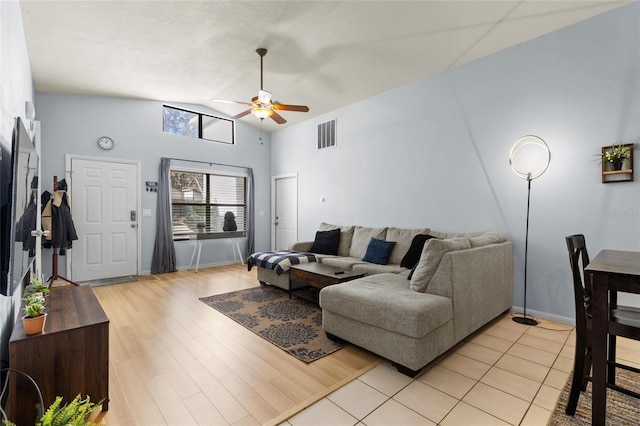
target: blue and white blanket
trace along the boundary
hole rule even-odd
[[[277,275],[281,275],[283,273],[288,271],[292,265],[314,262],[318,261],[313,253],[309,253],[287,250],[280,250],[282,251],[260,252],[255,253],[248,257],[247,264],[249,272],[254,265],[275,271]]]

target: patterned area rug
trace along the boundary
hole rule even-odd
[[[280,289],[267,286],[253,288],[224,294],[200,298],[201,301],[232,319],[258,335],[304,362],[310,363],[342,348],[346,345],[335,342],[327,338],[321,326],[321,308],[313,303],[294,297],[290,300],[288,293]]]
[[[613,390],[607,388],[606,424],[611,425],[638,425],[640,422],[640,400]],[[571,387],[571,375],[568,382],[563,390],[548,425],[591,425],[591,407],[592,401],[591,382],[588,383],[586,391],[581,393],[578,402],[576,412],[574,417],[566,415],[564,411],[565,409]],[[616,369],[616,384],[637,392],[640,391],[640,376],[632,372]]]

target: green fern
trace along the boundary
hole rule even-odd
[[[45,413],[36,426],[90,426],[95,424],[87,421],[94,409],[101,404],[105,400],[101,400],[97,403],[91,403],[89,395],[83,400],[79,394],[69,403],[61,407],[62,397],[58,396],[54,402]]]
[[[42,417],[37,425],[51,425],[56,412],[57,412],[63,398],[61,396],[57,396],[54,402],[47,410]]]

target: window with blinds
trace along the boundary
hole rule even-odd
[[[243,176],[237,176],[177,170],[170,170],[173,234],[174,240],[180,240],[189,239],[190,235],[197,232],[220,233],[231,231],[246,232],[247,190],[247,178]]]

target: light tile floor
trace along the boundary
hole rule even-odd
[[[283,426],[330,425],[455,425],[546,425],[572,370],[575,342],[575,333],[570,326],[543,320],[536,328],[512,322],[511,315],[506,315],[497,322],[469,340],[416,379],[412,379],[399,373],[387,363],[378,366],[287,420]],[[635,342],[618,339],[618,357],[627,359],[632,364],[640,362],[640,345]]]

